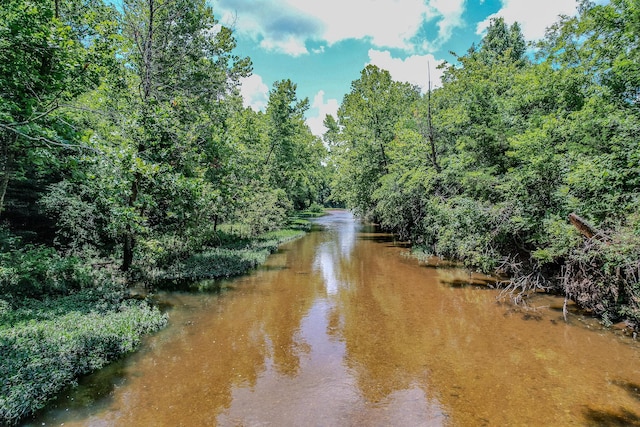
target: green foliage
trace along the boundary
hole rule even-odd
[[[325,207],[317,203],[314,203],[310,205],[306,211],[307,212],[308,212],[313,216],[320,216],[325,215]]]
[[[101,75],[113,63],[114,53],[112,41],[116,38],[115,11],[100,1],[81,2],[74,0],[60,0],[56,2],[45,0],[8,0],[0,9],[0,153],[0,214],[8,206],[21,205],[21,195],[14,196],[10,190],[20,183],[28,182],[36,193],[43,192],[42,187],[54,179],[66,156],[82,147],[76,139],[77,129],[74,119],[63,105],[70,103],[85,91],[97,86]]]
[[[93,278],[89,267],[77,258],[60,256],[53,248],[25,246],[27,247],[0,254],[0,297],[11,301],[27,298],[34,298],[39,299],[64,295],[87,288],[93,285]]]
[[[320,140],[314,136],[304,122],[304,113],[309,107],[308,99],[298,100],[296,93],[297,86],[288,79],[274,83],[273,89],[270,91],[266,114],[268,126],[269,147],[264,163],[264,169],[273,187],[283,190],[295,209],[302,210],[318,200],[319,189],[322,184],[323,176],[321,163],[325,156],[325,150]]]
[[[565,294],[608,321],[625,318],[639,327],[636,301],[640,282],[637,276],[640,243],[637,239],[637,209],[640,198],[638,80],[639,13],[635,2],[613,0],[604,6],[582,1],[578,17],[566,17],[550,28],[544,41],[539,44],[535,63],[525,57],[526,45],[518,24],[508,27],[502,19],[493,19],[482,42],[457,59],[457,64],[444,66],[443,86],[407,104],[391,102],[394,84],[382,71],[368,66],[343,101],[337,122],[327,119],[325,140],[330,144],[335,197],[360,214],[369,214],[383,226],[433,254],[458,260],[478,270],[510,275],[512,295],[540,288]],[[600,233],[588,240],[567,220],[572,211],[587,219]]]
[[[74,382],[78,376],[100,368],[136,348],[142,335],[156,330],[164,326],[167,318],[144,302],[126,301],[100,306],[101,299],[86,293],[66,299],[46,300],[42,302],[29,304],[13,313],[5,307],[0,318],[5,321],[0,323],[0,376],[3,380],[0,387],[0,423],[13,424],[42,407],[55,394]],[[22,319],[37,318],[37,322],[23,320],[6,323],[6,317]],[[83,302],[79,296],[85,297]]]
[[[166,289],[210,290],[219,288],[220,283],[210,279],[219,279],[242,275],[264,263],[269,255],[277,250],[278,246],[284,242],[298,238],[305,232],[292,227],[287,229],[272,231],[248,238],[244,238],[227,234],[227,239],[219,240],[220,246],[207,248],[175,262],[162,269],[154,270],[149,278],[159,287]],[[233,225],[236,230],[242,230],[242,225]]]
[[[510,27],[505,24],[503,17],[498,18],[492,18],[486,34],[483,39],[479,50],[476,52],[474,47],[471,48],[470,53],[478,58],[483,62],[490,65],[501,61],[505,59],[515,63],[522,62],[526,48],[526,44],[519,24],[515,23]]]
[[[418,98],[417,89],[409,84],[394,82],[388,72],[370,64],[361,73],[360,79],[352,82],[350,93],[346,95],[338,113],[338,124],[327,123],[331,126],[328,138],[331,148],[335,170],[332,199],[344,202],[359,214],[375,216],[375,204],[373,194],[381,177],[390,171],[391,161],[389,154],[389,147],[395,136],[395,123],[408,112]],[[336,135],[336,126],[342,127],[342,132]]]
[[[531,255],[536,261],[542,265],[550,263],[562,262],[566,261],[571,253],[578,248],[581,242],[581,237],[575,228],[564,219],[557,216],[544,218],[543,227],[544,233],[541,233],[537,242],[536,249],[532,251]]]

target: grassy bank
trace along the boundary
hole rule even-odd
[[[277,250],[280,245],[303,236],[311,227],[310,219],[325,215],[324,208],[299,212],[289,220],[286,228],[271,231],[254,236],[246,227],[240,224],[223,224],[216,233],[216,238],[204,243],[199,251],[191,251],[184,256],[173,257],[169,262],[162,263],[162,267],[150,269],[145,272],[146,282],[151,284],[155,288],[170,290],[185,290],[196,291],[211,290],[217,288],[220,284],[214,280],[243,275],[265,262],[268,256]]]
[[[158,330],[166,324],[168,317],[144,301],[127,299],[125,286],[114,283],[103,282],[95,287],[82,289],[68,295],[46,296],[39,298],[26,298],[16,301],[6,295],[0,301],[0,415],[0,425],[12,425],[45,405],[48,400],[79,377],[102,367],[136,348],[144,334]]]
[[[127,281],[111,261],[98,262],[60,255],[54,249],[40,246],[20,246],[15,244],[0,253],[0,363],[0,425],[13,425],[43,407],[54,396],[81,376],[101,368],[136,349],[144,335],[158,330],[166,325],[169,318],[146,300],[132,299]],[[200,291],[215,288],[218,282],[203,279],[219,279],[245,274],[265,261],[282,243],[300,237],[310,229],[309,217],[321,216],[322,212],[304,212],[290,219],[288,228],[251,236],[239,225],[222,225],[210,245],[203,245],[200,250],[166,257],[167,263],[153,263],[151,268],[140,267],[138,272],[149,287],[175,288]]]
[[[205,247],[202,251],[177,260],[163,268],[150,271],[149,280],[155,288],[174,290],[186,290],[197,291],[210,290],[218,286],[217,282],[212,282],[211,279],[221,279],[243,275],[265,262],[268,256],[277,250],[278,246],[285,242],[298,238],[305,234],[304,230],[298,228],[294,229],[284,229],[263,234],[253,238],[233,238],[228,236],[224,243],[214,247]]]

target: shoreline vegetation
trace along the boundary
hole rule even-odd
[[[527,42],[518,23],[507,24],[503,18],[492,18],[481,41],[450,63],[441,63],[441,84],[426,91],[411,83],[395,81],[388,71],[368,63],[343,99],[336,116],[326,115],[324,137],[313,135],[305,120],[309,99],[298,99],[296,84],[287,78],[273,83],[263,112],[246,108],[239,90],[242,79],[252,75],[251,58],[238,56],[232,29],[220,24],[207,0],[174,1],[156,0],[123,2],[62,0],[3,0],[0,10],[0,348],[0,423],[14,424],[36,410],[65,385],[135,349],[143,335],[164,327],[169,319],[131,288],[215,291],[216,278],[236,276],[258,266],[282,241],[298,237],[307,225],[296,213],[320,214],[325,206],[343,206],[428,254],[460,262],[471,270],[507,278],[502,294],[517,303],[530,293],[547,292],[562,295],[609,325],[621,322],[640,332],[640,121],[640,7],[635,2],[611,0],[605,5],[581,0],[576,15],[560,17],[537,42]]]
[[[177,290],[197,292],[217,291],[220,283],[216,280],[246,274],[261,264],[283,243],[300,237],[310,230],[310,218],[323,215],[323,211],[318,209],[297,214],[284,228],[267,232],[248,238],[240,225],[221,227],[217,246],[206,247],[166,266],[136,271],[145,287],[146,298],[132,295],[129,283],[120,272],[112,268],[90,268],[81,259],[61,257],[53,251],[47,251],[49,262],[43,262],[42,249],[21,250],[22,264],[15,258],[12,270],[5,261],[1,270],[0,301],[0,375],[0,425],[14,425],[40,410],[58,393],[70,385],[75,385],[79,377],[95,371],[136,350],[144,335],[158,331],[167,325],[170,318],[150,301],[154,290]],[[16,284],[21,283],[22,294],[10,293],[7,284],[12,281]],[[39,265],[30,264],[29,255],[38,260]]]
[[[394,81],[390,72],[370,63],[365,67],[338,109],[337,117],[327,117],[325,139],[329,145],[334,172],[331,193],[351,209],[430,255],[459,262],[471,270],[507,278],[501,285],[504,297],[519,304],[530,294],[545,292],[563,296],[594,315],[606,326],[623,323],[631,330],[640,331],[640,99],[640,9],[637,3],[619,0],[599,4],[581,0],[576,15],[560,17],[539,41],[527,41],[518,23],[507,22],[501,17],[490,19],[481,41],[455,57],[455,62],[439,64],[442,77],[433,90],[430,81],[426,91],[406,82]]]

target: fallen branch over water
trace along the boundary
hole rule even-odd
[[[568,217],[571,223],[582,235],[588,239],[595,238],[608,243],[609,239],[602,231],[597,229],[584,219],[579,216],[575,213],[570,213]]]

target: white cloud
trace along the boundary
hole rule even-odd
[[[323,25],[322,38],[331,44],[348,39],[358,39],[369,38],[374,46],[381,46],[399,48],[407,47],[408,42],[417,32],[425,19],[433,10],[424,4],[423,0],[403,0],[401,5],[398,0],[326,0],[321,2],[305,0],[287,0],[291,5],[303,12],[318,19]]]
[[[453,29],[463,25],[462,16],[466,0],[328,0],[320,1],[298,0],[217,0],[215,11],[226,25],[231,25],[240,33],[250,36],[265,49],[289,54],[295,56],[309,53],[306,47],[307,41],[323,41],[330,45],[348,39],[367,39],[376,47],[398,48],[410,51],[414,50],[413,40],[426,22],[437,21],[438,34],[428,35],[431,40],[423,44],[427,46],[442,43],[451,37]]]
[[[530,0],[502,0],[502,8],[497,12],[478,24],[476,33],[481,34],[487,29],[492,18],[503,17],[506,23],[511,24],[517,21],[521,26],[522,31],[526,40],[530,41],[540,39],[544,37],[546,28],[550,26],[558,20],[559,15],[566,15],[571,16],[576,14],[578,5],[576,0],[536,0],[535,2]]]
[[[327,114],[331,115],[335,118],[337,118],[337,113],[339,106],[338,99],[329,99],[325,102],[324,100],[325,92],[321,90],[315,96],[310,111],[317,112],[313,117],[308,117],[306,121],[313,134],[321,137],[327,130],[323,124],[323,122]]]
[[[295,57],[305,54],[309,53],[305,46],[304,41],[297,38],[293,36],[289,36],[281,40],[263,39],[260,43],[260,47],[264,48],[265,50],[282,52]]]
[[[255,111],[264,111],[267,105],[269,96],[268,94],[269,90],[267,85],[263,81],[261,75],[254,74],[240,80],[241,85],[240,88],[240,92],[243,98],[243,103],[244,107],[250,107]]]
[[[306,40],[321,32],[322,23],[314,17],[304,13],[288,4],[289,0],[218,0],[214,6],[214,12],[219,20],[226,25],[233,27],[236,31],[250,37],[266,50],[289,54],[293,56],[297,56],[308,53],[305,45]]]
[[[463,26],[464,22],[461,15],[464,13],[466,0],[431,0],[430,5],[436,16],[442,16],[438,24],[439,32],[437,38],[433,44],[438,45],[444,43],[450,39],[455,28]]]
[[[394,58],[389,51],[381,51],[370,49],[368,53],[371,64],[388,71],[393,79],[397,81],[410,83],[419,86],[424,94],[428,89],[429,73],[431,77],[432,89],[441,86],[442,70],[436,67],[445,61],[436,59],[433,55],[414,55],[410,56],[405,59],[398,58]]]

